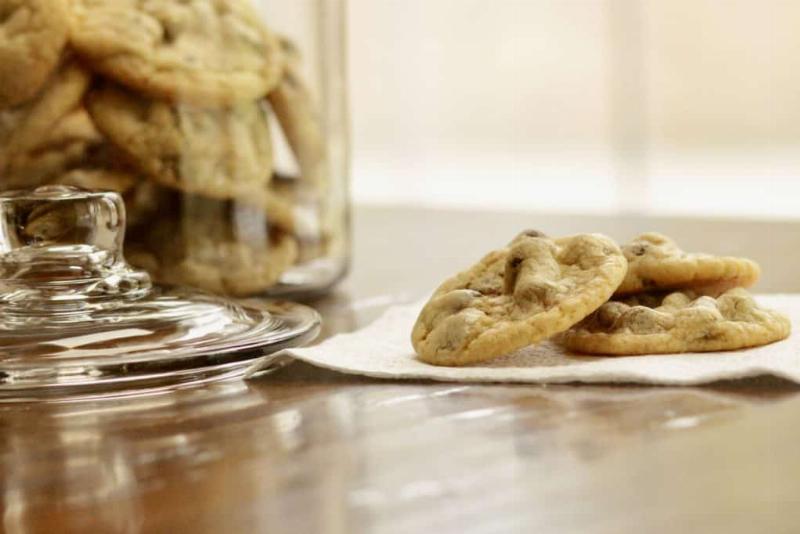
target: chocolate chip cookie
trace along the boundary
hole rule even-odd
[[[714,256],[709,254],[683,252],[672,239],[657,233],[646,233],[636,237],[633,241],[622,248],[629,265],[627,276],[615,294],[622,296],[647,291],[670,289],[697,289],[709,294],[718,294],[734,287],[749,287],[757,281],[760,274],[760,266],[751,260],[743,258]]]
[[[85,148],[97,139],[98,135],[85,113],[80,112],[80,103],[90,82],[90,74],[74,61],[67,61],[51,76],[46,85],[35,99],[18,106],[0,112],[0,187],[7,189],[13,187],[34,187],[54,173],[60,172],[68,162],[80,158]]]
[[[251,243],[235,242],[218,242],[205,241],[203,245],[194,242],[190,254],[177,263],[167,265],[157,276],[163,275],[164,282],[193,285],[209,291],[236,296],[246,296],[265,291],[274,285],[286,269],[293,264],[297,256],[297,242],[286,233],[275,232],[263,247],[254,247]]]
[[[3,181],[7,188],[30,188],[49,183],[56,183],[59,177],[74,167],[85,163],[94,149],[102,144],[102,137],[91,121],[85,109],[79,107],[54,124],[52,128],[36,146],[14,156],[7,165]]]
[[[123,194],[127,193],[133,189],[137,183],[136,177],[130,173],[120,170],[92,168],[77,168],[67,172],[55,180],[54,183],[62,185],[67,185],[90,190],[95,190],[112,191]]]
[[[735,287],[717,298],[702,296],[690,291],[683,291],[666,294],[636,296],[606,303],[583,321],[558,337],[558,341],[571,350],[588,354],[627,355],[716,351],[732,350],[763,345],[784,339],[789,335],[791,328],[789,318],[778,312],[760,308],[746,290]]]
[[[325,185],[326,150],[322,125],[310,92],[299,74],[299,67],[293,62],[288,60],[283,76],[275,89],[269,94],[268,99],[288,144],[294,154],[302,179],[318,186]]]
[[[295,262],[297,255],[297,242],[288,234],[278,230],[267,231],[260,236],[238,237],[223,226],[221,219],[213,218],[202,221],[187,215],[179,219],[160,220],[150,226],[144,239],[134,235],[125,255],[133,265],[146,269],[159,283],[193,286],[212,292],[237,296],[244,296],[265,291],[276,283],[283,272]],[[245,231],[253,231],[248,224],[244,222]],[[262,227],[255,232],[264,231]]]
[[[627,263],[618,246],[609,238],[595,233],[552,239],[534,231],[520,233],[507,247],[489,253],[479,263],[443,283],[422,310],[413,328],[412,343],[421,360],[438,365],[464,365],[489,360],[543,340],[572,326],[596,309],[611,296],[626,274]]]
[[[198,194],[217,199],[243,199],[257,203],[262,196],[271,177],[272,149],[266,111],[258,102],[244,102],[230,107],[209,109],[168,103],[144,98],[117,87],[106,85],[91,91],[87,99],[87,106],[98,128],[130,161],[135,167],[155,182],[184,192]]]
[[[318,187],[298,177],[279,173],[275,173],[269,185],[270,194],[284,206],[289,208],[292,221],[292,228],[288,229],[297,239],[299,248],[298,261],[304,263],[325,256],[331,249],[335,232],[333,220],[327,198]]]
[[[192,0],[170,1],[134,0],[71,0],[73,24],[69,42],[93,68],[119,83],[151,97],[202,106],[231,104],[263,97],[276,85],[283,68],[279,42],[261,23],[249,2],[242,0]]]
[[[66,0],[0,0],[0,109],[8,108],[30,100],[40,91],[56,67],[67,39],[69,20]]]

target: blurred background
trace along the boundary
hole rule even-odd
[[[349,0],[350,80],[353,121],[353,196],[360,203],[577,213],[624,213],[658,215],[738,216],[800,219],[800,0]]]

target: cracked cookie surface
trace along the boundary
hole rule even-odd
[[[489,360],[543,340],[572,326],[596,309],[611,296],[625,275],[626,262],[618,246],[609,238],[596,234],[585,234],[553,239],[534,231],[520,233],[507,247],[489,253],[477,264],[443,283],[422,310],[412,331],[412,343],[421,360],[438,365],[464,365]]]
[[[632,242],[621,248],[629,264],[628,272],[623,282],[616,292],[617,296],[668,289],[694,289],[711,294],[718,294],[735,287],[749,287],[757,281],[760,274],[760,266],[751,260],[743,258],[717,256],[700,253],[688,253],[680,249],[673,240],[659,233],[645,233],[634,238]]]
[[[717,298],[702,296],[690,291],[683,291],[666,294],[644,294],[608,302],[576,326],[559,336],[558,341],[570,350],[592,354],[627,355],[718,351],[739,349],[767,344],[786,338],[791,330],[789,319],[777,311],[760,308],[749,293],[740,287],[728,291]]]
[[[73,18],[70,43],[93,68],[124,85],[156,98],[191,103],[199,106],[229,104],[244,100],[253,100],[265,96],[277,83],[282,71],[282,56],[278,40],[264,28],[249,2],[241,0],[187,0],[179,1],[127,0],[72,0],[71,9]]]
[[[56,67],[67,39],[69,24],[68,12],[65,0],[0,0],[0,109],[17,105],[29,100],[38,93]]]

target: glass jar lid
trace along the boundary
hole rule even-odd
[[[29,191],[0,193],[0,401],[139,392],[230,377],[263,370],[275,363],[269,355],[283,348],[308,342],[319,334],[320,316],[309,307],[284,301],[236,302],[187,288],[154,286],[146,272],[130,268],[123,256],[125,218],[123,202],[117,193],[88,191],[66,186],[48,186]]]

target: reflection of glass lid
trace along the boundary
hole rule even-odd
[[[234,376],[269,366],[265,356],[285,347],[311,341],[319,332],[320,318],[311,308],[292,303],[276,301],[241,304],[190,289],[153,287],[146,272],[133,270],[122,257],[125,221],[123,203],[116,193],[90,192],[62,186],[46,186],[32,191],[0,193],[0,400],[10,400],[156,388]]]

